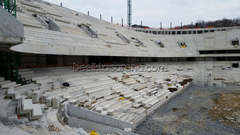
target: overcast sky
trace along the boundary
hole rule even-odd
[[[240,17],[240,0],[132,0],[132,24],[140,24],[142,20],[144,25],[148,25],[147,26],[159,28],[160,26],[160,22],[163,22],[163,27],[170,27],[170,22],[173,22],[173,26],[179,26],[181,21],[184,24],[189,24],[192,22],[196,22],[196,20],[202,20],[207,21],[212,20],[221,19],[225,17],[231,19]],[[87,11],[90,11],[90,15],[99,18],[100,14],[102,14],[102,18],[107,21],[111,22],[111,16],[113,16],[114,23],[121,23],[121,19],[124,18],[124,24],[127,25],[127,0],[44,0],[58,5],[62,2],[64,7],[65,7],[87,14]]]

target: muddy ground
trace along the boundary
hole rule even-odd
[[[191,86],[182,93],[170,101],[162,107],[156,110],[151,116],[147,117],[147,120],[142,123],[137,127],[136,132],[141,135],[173,135],[177,134],[184,135],[217,135],[215,134],[224,135],[240,135],[240,126],[239,128],[240,120],[240,112],[239,108],[240,102],[240,86],[229,85],[225,88],[211,87],[197,87]]]

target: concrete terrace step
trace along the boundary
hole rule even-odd
[[[31,120],[36,120],[40,118],[41,118],[41,117],[43,114],[41,108],[39,104],[33,104],[33,110],[28,114],[27,115],[28,119]]]
[[[6,81],[5,80],[5,78],[4,77],[0,77],[0,82]]]
[[[26,84],[28,85],[24,85],[16,88],[9,88],[7,89],[5,94],[7,98],[8,97],[12,97],[12,100],[15,101],[17,100],[15,99],[19,99],[21,96],[22,95],[26,93],[28,94],[28,97],[31,97],[32,91],[31,89],[34,88],[38,88],[38,85],[34,84]]]
[[[0,86],[3,86],[1,85],[6,84],[12,82],[8,80],[6,81],[4,81],[0,82]]]
[[[2,89],[5,89],[13,87],[13,88],[16,87],[20,86],[22,84],[16,84],[16,82],[8,82],[10,83],[5,83],[1,85],[0,85]]]
[[[18,101],[18,115],[26,115],[30,113],[33,109],[33,107],[32,100],[30,99],[26,99],[20,98]]]

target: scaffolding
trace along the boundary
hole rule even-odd
[[[4,7],[4,9],[14,16],[16,18],[17,17],[16,12],[16,0],[0,0],[0,6],[3,7]]]
[[[16,83],[19,83],[19,79],[18,72],[19,63],[18,59],[20,58],[20,54],[16,52],[12,52],[2,51],[0,52],[1,64],[1,76],[5,77],[6,80],[16,81]]]
[[[16,81],[16,83],[19,83],[19,79],[18,72],[20,54],[16,52],[4,51],[0,51],[1,68],[1,72],[0,76],[6,77],[4,78],[7,80]],[[4,8],[4,9],[16,18],[16,0],[0,0],[0,6]]]

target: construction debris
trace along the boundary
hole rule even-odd
[[[48,129],[52,131],[61,132],[62,130],[57,127],[54,127],[54,125],[50,125],[49,127],[48,125]]]

